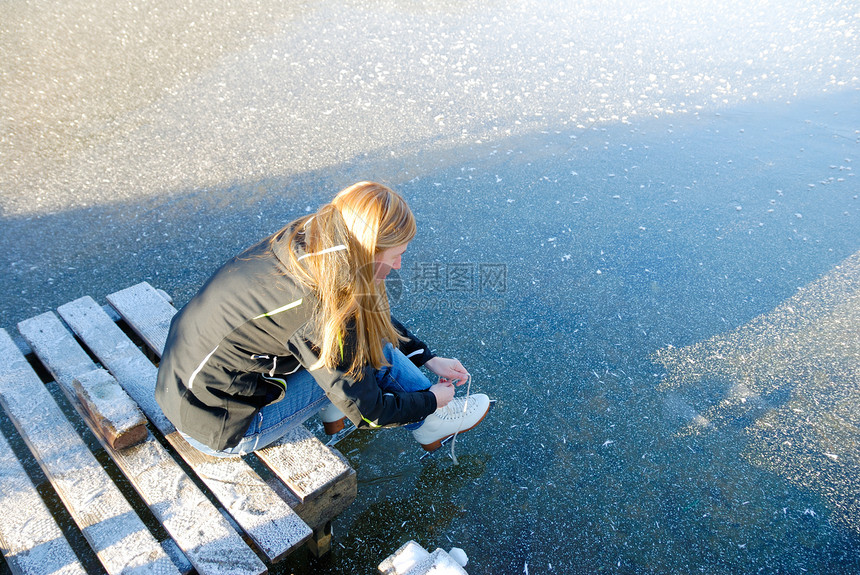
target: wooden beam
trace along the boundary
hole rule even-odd
[[[0,433],[0,530],[0,551],[13,573],[24,575],[51,573],[67,575],[87,575],[56,522],[43,502],[29,477],[15,456],[5,437]]]
[[[338,451],[323,444],[301,425],[270,446],[254,452],[288,488],[295,498],[292,507],[309,526],[318,532],[352,504],[357,496],[357,477],[355,471]]]
[[[342,475],[351,469],[345,461],[326,446],[301,425],[290,430],[281,438],[271,445],[255,452],[270,468],[287,470],[280,477],[298,497],[303,502],[328,489]]]
[[[136,405],[108,372],[102,369],[95,369],[87,373],[79,375],[72,382],[77,399],[82,407],[89,415],[89,421],[93,423],[95,433],[100,436],[113,448],[119,450],[127,448],[142,442],[148,435],[145,418]]]
[[[112,305],[131,328],[159,358],[162,355],[173,316],[177,313],[176,309],[162,297],[156,289],[145,281],[130,287],[108,295],[106,299]]]
[[[84,297],[59,307],[58,312],[74,331],[138,404],[147,416],[213,493],[235,520],[270,560],[275,561],[289,553],[311,537],[312,531],[284,501],[240,458],[217,458],[208,456],[191,447],[164,416],[154,399],[157,369],[125,335],[92,298]]]
[[[202,575],[226,575],[232,573],[254,575],[266,572],[266,566],[244,542],[208,498],[186,474],[162,445],[149,432],[140,444],[128,449],[118,450],[103,442],[105,448],[196,570]],[[80,375],[94,373],[97,367],[56,315],[49,312],[19,323],[19,330],[45,367],[53,376],[68,399],[79,411],[86,422],[91,425],[89,414],[76,405],[72,384]]]
[[[31,451],[108,573],[123,573],[133,569],[146,569],[161,573],[179,573],[172,562],[75,431],[38,377],[5,330],[0,330],[0,403]]]

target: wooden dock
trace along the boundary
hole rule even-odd
[[[301,426],[275,444],[243,458],[211,458],[192,448],[166,419],[153,398],[158,363],[175,309],[165,294],[144,282],[108,296],[104,306],[87,296],[17,324],[19,335],[0,329],[0,405],[19,437],[0,436],[0,550],[13,573],[86,573],[82,565],[9,443],[22,439],[107,574],[145,573],[259,574],[285,556],[305,545],[317,556],[327,553],[331,542],[331,521],[356,499],[356,475],[343,456]],[[129,502],[60,406],[65,401],[71,404],[140,499]],[[151,527],[135,509],[148,509],[160,527]]]

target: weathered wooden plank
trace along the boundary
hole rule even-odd
[[[117,463],[125,474],[132,478],[136,487],[150,496],[146,502],[199,574],[232,574],[236,573],[261,574],[267,571],[266,567],[257,556],[244,542],[221,514],[157,441],[149,441],[127,448]]]
[[[161,296],[156,289],[146,282],[138,284],[108,295],[106,299],[115,308],[136,334],[138,334],[152,351],[161,357],[168,334],[171,321],[177,310]]]
[[[298,505],[292,505],[303,519],[314,529],[318,529],[348,507],[355,499],[357,492],[357,483],[355,473],[342,456],[334,450],[327,447],[301,426],[273,445],[256,452],[277,477],[290,487],[298,500]],[[127,323],[159,357],[165,344],[171,320],[176,311],[149,283],[143,282],[107,296],[107,300],[114,306]]]
[[[278,475],[297,496],[301,502],[318,495],[328,489],[344,475],[353,470],[343,459],[339,457],[302,426],[298,426],[288,432],[279,440],[270,446],[254,452],[271,468],[289,470],[283,475]]]
[[[61,306],[57,310],[63,319],[115,377],[152,423],[160,430],[173,430],[172,425],[163,414],[154,397],[154,388],[156,369],[137,347],[92,299],[87,296]],[[138,376],[133,373],[134,368],[143,370]],[[104,358],[100,352],[104,351]]]
[[[116,378],[171,444],[183,457],[241,527],[270,560],[275,561],[292,551],[311,537],[312,531],[284,501],[240,458],[211,458],[190,447],[162,413],[154,399],[154,391],[157,374],[156,368],[91,298],[85,297],[61,306],[58,310],[61,316]]]
[[[98,428],[98,434],[113,448],[119,450],[132,446],[144,440],[148,434],[145,418],[136,405],[108,372],[102,369],[95,369],[85,374],[79,375],[72,382],[81,407],[89,414],[91,423]]]
[[[0,330],[0,403],[26,443],[108,573],[127,573],[140,570],[155,573],[179,573],[176,568],[75,431],[38,377],[5,330]]]
[[[238,573],[256,574],[265,572],[265,566],[239,536],[217,509],[154,437],[148,434],[142,443],[129,449],[117,450],[105,445],[106,449],[200,575]],[[49,312],[20,323],[18,329],[76,408],[71,384],[81,373],[92,373],[96,366],[55,314]],[[87,413],[81,414],[87,421]]]
[[[162,547],[177,567],[182,575],[190,575],[195,569],[181,549],[179,548],[174,539],[169,537],[161,541]]]
[[[34,485],[15,456],[5,437],[0,433],[0,530],[0,549],[13,573],[24,575],[32,575],[53,573],[65,575],[85,575],[85,571],[63,535],[59,527],[40,497]]]

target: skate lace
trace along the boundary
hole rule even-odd
[[[454,398],[445,406],[437,410],[435,414],[439,419],[450,420],[461,418],[463,410],[463,405],[465,398]]]
[[[461,431],[463,423],[465,420],[465,414],[467,413],[470,394],[470,389],[472,381],[471,374],[468,379],[467,386],[466,395],[463,402],[463,406],[462,415],[457,430],[452,437],[451,446],[451,451],[450,455],[454,465],[458,465],[459,463],[455,453],[455,447],[457,435]]]

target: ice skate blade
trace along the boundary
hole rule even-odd
[[[336,444],[350,435],[357,429],[355,425],[350,424],[348,427],[346,427],[332,436],[326,444],[327,446],[332,447],[336,445]]]

